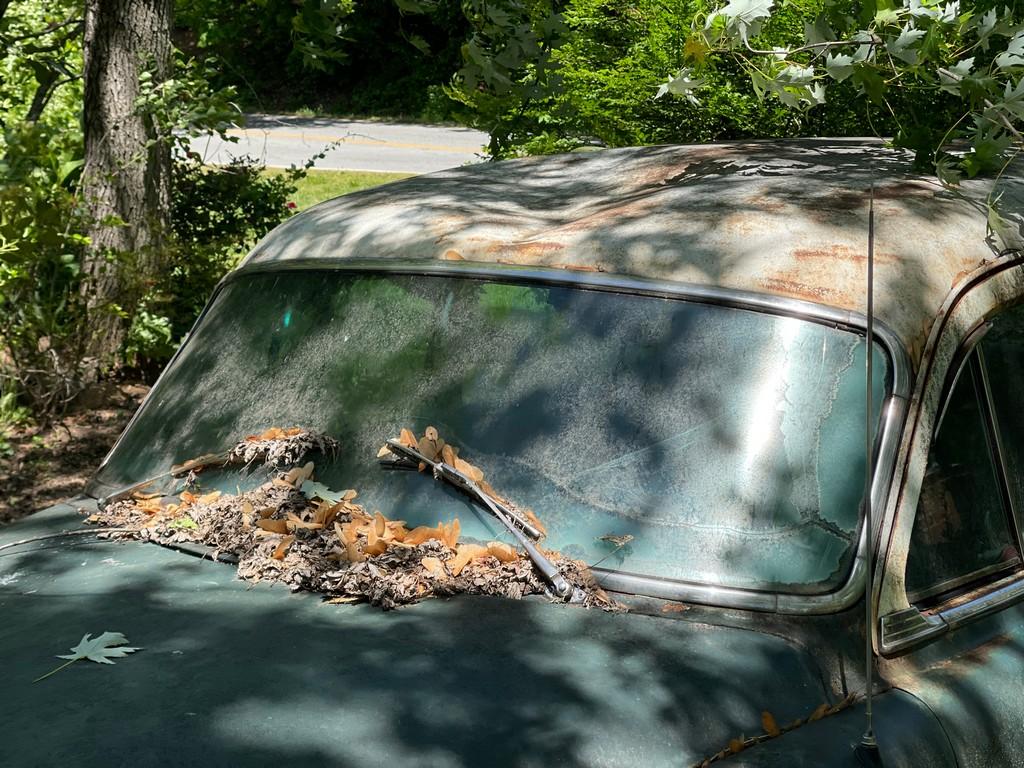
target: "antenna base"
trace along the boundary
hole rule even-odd
[[[858,765],[865,766],[865,768],[882,768],[883,766],[877,742],[872,731],[864,734],[860,742],[855,749],[855,755]]]

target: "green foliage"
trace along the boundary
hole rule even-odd
[[[4,157],[0,162],[0,282],[0,389],[5,397],[15,392],[39,414],[58,412],[77,392],[81,382],[81,361],[88,326],[81,291],[80,259],[86,240],[73,185],[81,168],[81,147],[77,135],[39,123],[22,123],[3,132]]]
[[[79,108],[81,97],[81,47],[82,9],[76,0],[13,0],[0,15],[0,130],[27,119],[36,120],[46,113],[72,114]]]
[[[177,0],[177,23],[188,30],[188,49],[216,56],[223,63],[214,84],[235,86],[247,107],[261,111],[308,109],[316,113],[326,112],[443,120],[452,119],[458,106],[444,95],[442,88],[459,64],[459,48],[468,35],[459,0],[433,0],[424,3],[411,0],[363,0],[357,3],[321,3],[316,0],[244,0],[235,3],[222,0]]]
[[[838,84],[852,90],[858,99],[889,114],[895,144],[915,151],[919,166],[933,168],[946,183],[956,183],[960,178],[998,171],[1006,162],[1011,146],[1024,147],[1024,20],[1016,7],[951,0],[870,0],[857,4],[826,0],[798,40],[780,45],[759,33],[762,23],[775,19],[772,0],[732,0],[725,6],[692,22],[688,45],[716,53],[707,62],[728,58],[748,73],[760,97],[772,97],[791,109],[808,110],[830,102],[830,91]],[[952,152],[952,142],[959,139],[969,142],[969,152]],[[681,89],[684,96],[694,99],[703,86]],[[710,64],[698,65],[684,74],[699,73]]]
[[[233,102],[237,92],[231,87],[217,88],[212,85],[218,73],[218,61],[213,57],[201,59],[185,56],[181,51],[175,50],[173,76],[158,80],[151,69],[144,70],[140,77],[139,92],[135,105],[137,113],[148,116],[154,123],[157,140],[170,142],[183,152],[187,150],[190,137],[217,134],[223,141],[238,141],[226,134],[227,129],[241,121],[242,117],[240,110]]]
[[[250,158],[239,158],[222,167],[204,166],[194,153],[177,161],[173,169],[171,219],[174,238],[163,269],[134,315],[125,352],[130,364],[146,369],[169,358],[182,337],[189,330],[219,281],[260,238],[293,212],[289,202],[296,189],[296,184],[307,172],[302,168],[271,175],[263,172],[263,166]]]
[[[475,124],[492,133],[491,153],[496,157],[564,151],[590,145],[613,146],[826,134],[864,135],[865,113],[840,100],[814,115],[795,112],[778,103],[765,102],[739,63],[729,60],[705,61],[710,49],[708,43],[695,44],[679,31],[713,10],[713,5],[705,0],[569,0],[553,9],[549,3],[534,3],[517,16],[502,20],[509,31],[503,39],[485,22],[480,36],[509,41],[517,55],[511,56],[498,44],[466,49],[467,62],[451,93],[473,110]],[[802,40],[804,23],[815,18],[815,9],[792,3],[764,23],[762,34],[776,46]],[[515,42],[516,30],[528,35],[523,20],[529,18],[532,30],[545,28],[537,20],[546,13],[559,22],[558,34],[546,41],[551,53],[542,71],[535,69],[529,43]],[[695,65],[701,65],[701,97],[696,100],[687,81]],[[667,93],[691,97],[679,99],[659,98]],[[665,72],[678,73],[666,83]]]

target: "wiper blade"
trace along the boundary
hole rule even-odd
[[[583,599],[583,592],[570,584],[550,559],[542,553],[530,537],[539,539],[541,534],[536,528],[515,511],[485,493],[474,480],[453,466],[443,461],[431,460],[416,449],[411,448],[391,438],[386,444],[391,453],[417,464],[422,463],[431,468],[434,479],[445,481],[461,490],[482,505],[503,524],[525,550],[538,571],[549,584],[554,595],[563,600],[579,601]]]

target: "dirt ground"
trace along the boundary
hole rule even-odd
[[[34,427],[9,430],[6,437],[10,447],[0,455],[0,525],[14,520],[79,493],[140,404],[148,390],[146,386],[134,383],[103,383],[82,394],[61,421],[43,430]]]

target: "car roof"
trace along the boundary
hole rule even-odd
[[[260,242],[241,267],[264,267],[277,263],[360,259],[459,261],[578,269],[771,294],[861,313],[865,308],[869,197],[875,187],[875,315],[896,333],[916,365],[932,324],[952,290],[972,272],[1005,250],[1022,248],[1020,231],[990,238],[986,202],[993,188],[992,179],[966,181],[955,191],[912,169],[912,155],[870,139],[812,139],[603,150],[471,165],[405,180],[324,202],[288,220]],[[1018,215],[1024,210],[1024,163],[1015,163],[1000,176],[1001,210]]]

